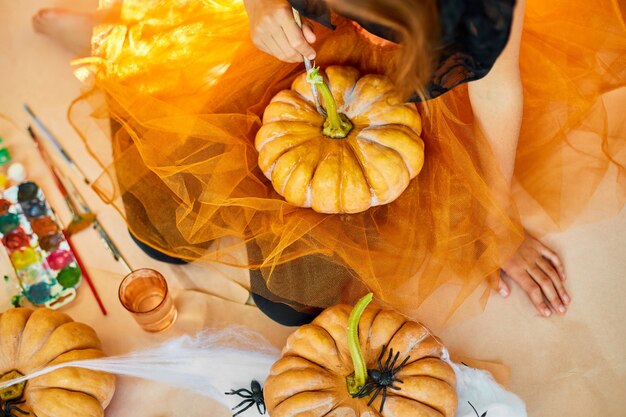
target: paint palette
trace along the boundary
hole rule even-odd
[[[76,297],[76,287],[80,284],[82,275],[74,255],[65,239],[62,229],[39,187],[33,182],[25,182],[4,191],[0,200],[0,235],[17,277],[24,297],[33,304],[54,308],[58,308],[71,302]]]

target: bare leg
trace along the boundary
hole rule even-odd
[[[523,93],[519,65],[519,51],[522,32],[523,17],[525,0],[518,0],[509,42],[488,75],[484,78],[469,85],[469,95],[477,126],[485,135],[500,166],[502,174],[510,181],[513,177],[516,153],[523,112]],[[526,232],[524,239],[512,257],[501,265],[502,272],[499,287],[500,294],[505,297],[509,295],[511,289],[503,277],[515,282],[525,291],[539,313],[545,317],[550,317],[553,311],[564,315],[571,300],[563,284],[566,278],[561,258],[551,249]],[[496,188],[502,206],[505,207],[509,196]]]
[[[90,42],[93,27],[96,22],[96,13],[80,13],[58,8],[47,8],[42,9],[33,16],[32,21],[34,29],[37,32],[47,36],[66,49],[76,54],[87,54],[90,49]]]

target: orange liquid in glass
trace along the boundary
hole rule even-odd
[[[132,313],[135,319],[144,330],[152,332],[158,332],[168,328],[175,322],[177,315],[177,311],[169,293],[166,282],[162,275],[156,271],[146,269],[142,269],[132,273],[125,278],[120,286],[119,295],[121,303],[128,311]]]

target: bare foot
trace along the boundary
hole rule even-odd
[[[42,9],[33,16],[32,21],[34,29],[37,32],[47,36],[66,49],[76,54],[84,54],[89,53],[92,31],[95,21],[94,14],[73,12],[65,9],[52,8],[48,9]]]

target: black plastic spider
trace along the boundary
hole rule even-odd
[[[0,406],[0,417],[19,417],[13,412],[18,412],[23,415],[28,415],[29,413],[19,408],[18,405],[24,404],[25,400],[20,401],[18,402],[9,400],[9,401],[4,402],[3,406]]]
[[[260,414],[264,415],[266,411],[266,408],[263,395],[263,389],[258,381],[252,379],[250,390],[246,389],[231,390],[231,391],[224,394],[229,395],[237,395],[245,399],[240,403],[231,409],[234,411],[242,406],[247,405],[235,413],[233,416],[234,417],[246,411],[255,404]]]
[[[402,388],[394,385],[394,383],[403,383],[403,381],[394,377],[406,364],[410,358],[408,355],[399,366],[395,366],[401,353],[397,352],[394,358],[393,349],[389,349],[389,354],[384,365],[382,363],[386,349],[384,345],[378,360],[378,370],[368,370],[368,380],[365,384],[353,397],[358,398],[362,398],[372,394],[371,398],[368,403],[369,407],[382,390],[382,399],[379,411],[382,414],[387,394],[387,389],[393,389],[398,391]]]
[[[468,401],[468,403],[474,411],[477,417],[486,417],[488,412],[489,411],[485,411],[482,415],[479,415],[476,409],[472,404],[472,403]]]

